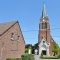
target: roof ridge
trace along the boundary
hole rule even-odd
[[[16,23],[19,21],[11,21],[13,22],[9,22],[1,23],[0,26],[0,35],[4,34],[4,33]]]
[[[13,22],[18,22],[18,20],[15,21],[5,22],[0,23],[1,24],[3,24]]]

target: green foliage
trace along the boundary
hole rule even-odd
[[[30,48],[32,52],[32,46],[33,45],[29,46],[26,48],[25,49],[25,53],[28,53],[28,51]]]
[[[5,60],[23,60],[20,58],[8,58]]]
[[[60,59],[58,57],[54,56],[46,57],[48,56],[40,58],[43,59]]]
[[[34,57],[34,55],[30,54],[26,54],[21,56],[22,60],[35,60]]]
[[[58,55],[58,58],[60,58],[60,55]]]
[[[29,46],[29,49],[32,49],[32,46]]]
[[[25,53],[28,53],[28,48],[25,48]]]
[[[58,52],[59,48],[59,47],[57,43],[55,42],[54,41],[53,51],[55,56]]]
[[[42,52],[40,58],[43,58],[43,54]]]

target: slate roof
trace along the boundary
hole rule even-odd
[[[12,21],[12,22],[0,23],[0,35],[1,35],[14,25],[14,24],[18,22],[19,21]]]

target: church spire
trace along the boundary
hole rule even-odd
[[[44,2],[42,13],[42,18],[46,17],[47,16],[46,13],[46,9],[45,4]]]

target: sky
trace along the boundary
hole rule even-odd
[[[57,45],[58,43],[60,47],[60,0],[0,0],[0,23],[1,23],[7,22],[14,21],[18,20],[22,31],[22,33],[24,37],[25,43],[28,44],[32,44],[33,45],[37,43],[38,41],[38,37],[39,23],[39,19],[41,18],[43,6],[44,2],[45,2],[46,7],[46,11],[49,19],[50,29],[51,35],[53,38],[57,43]]]

